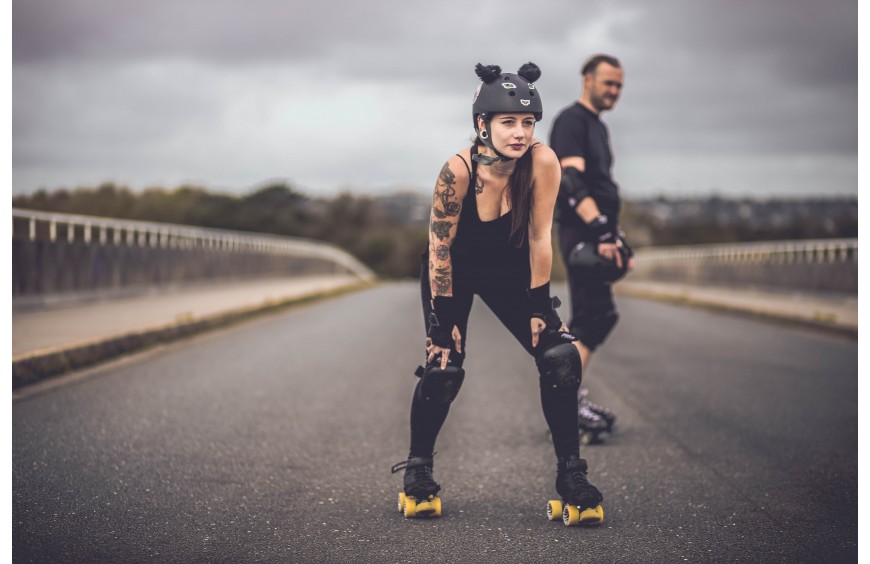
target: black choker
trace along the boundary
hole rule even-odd
[[[472,154],[472,159],[476,161],[485,166],[490,166],[497,162],[509,161],[514,159],[508,159],[501,157],[492,157],[478,153]]]

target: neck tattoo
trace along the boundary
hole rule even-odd
[[[484,185],[482,179],[478,176],[477,176],[475,184],[475,194],[478,195],[482,193],[483,191]]]

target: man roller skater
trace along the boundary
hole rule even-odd
[[[603,343],[619,319],[613,298],[612,285],[632,267],[631,252],[617,226],[620,207],[619,190],[611,175],[613,158],[607,126],[600,119],[601,112],[613,109],[623,87],[623,71],[617,58],[606,55],[594,55],[582,66],[583,91],[578,101],[563,110],[555,119],[549,143],[561,162],[562,174],[556,208],[560,249],[567,269],[570,289],[572,316],[569,328],[579,339],[583,370],[586,375],[592,353]],[[600,442],[612,428],[616,417],[611,411],[588,401],[588,390],[582,387],[578,393],[578,409],[581,440],[585,443]]]

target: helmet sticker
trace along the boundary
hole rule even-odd
[[[502,82],[502,87],[506,89],[515,89],[517,88],[515,84],[508,82],[504,82],[503,84]]]
[[[521,99],[520,101],[523,106],[529,106],[530,104],[530,100]]]
[[[480,85],[479,83],[473,97],[472,104],[474,104],[477,100],[479,96],[483,84],[481,81]]]

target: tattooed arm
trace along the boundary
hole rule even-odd
[[[467,192],[468,172],[463,162],[458,156],[454,156],[443,165],[435,187],[430,221],[429,242],[429,278],[434,310],[439,322],[437,326],[429,325],[429,339],[427,343],[427,362],[433,362],[439,355],[441,369],[447,369],[451,347],[461,354],[461,336],[455,324],[455,305],[453,297],[453,275],[450,248],[456,235],[462,202]]]
[[[467,192],[468,178],[468,170],[457,155],[444,163],[435,186],[430,222],[429,239],[429,274],[431,293],[432,297],[453,295],[453,284],[452,265],[449,251],[456,234],[462,202]]]

